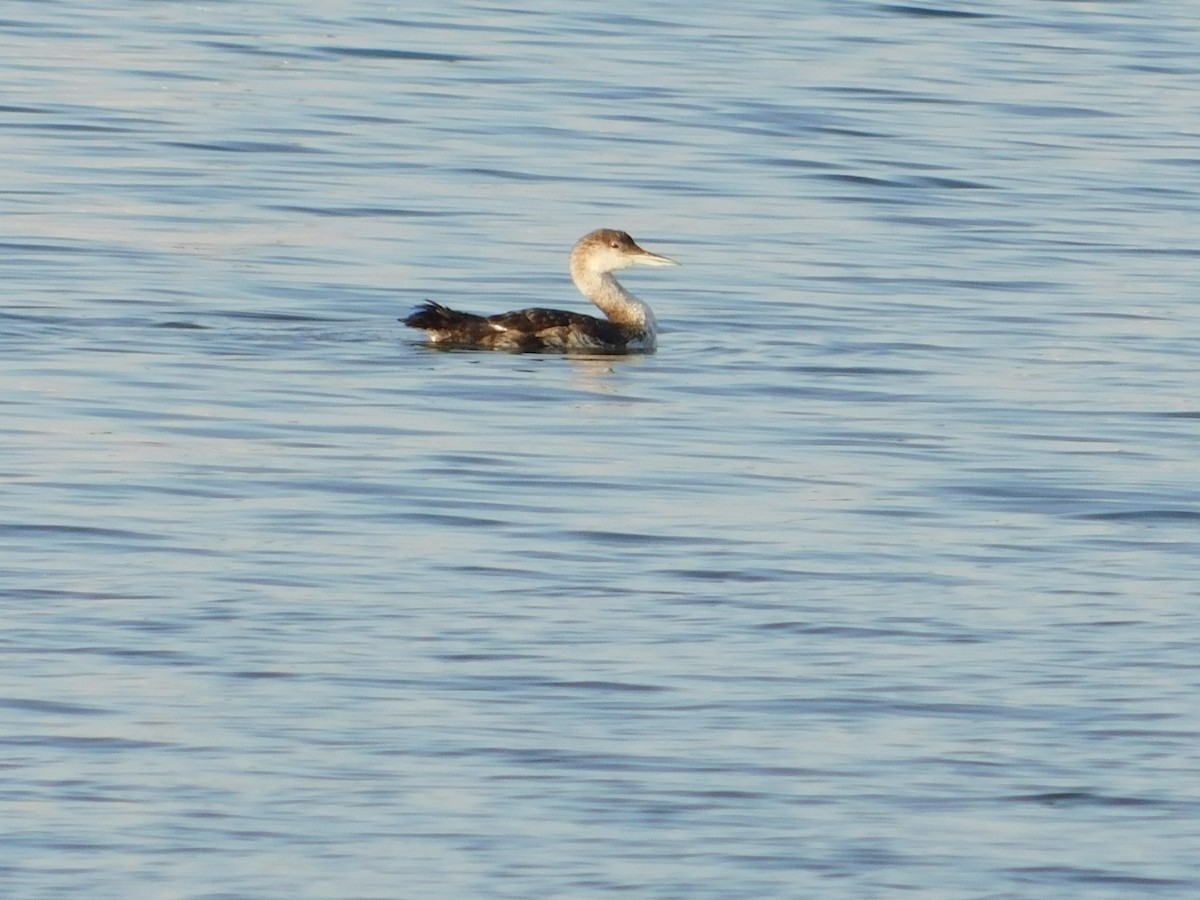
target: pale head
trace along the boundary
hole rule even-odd
[[[586,235],[577,242],[571,251],[571,268],[573,272],[586,271],[596,275],[625,269],[635,266],[666,266],[679,265],[675,260],[646,251],[637,244],[627,232],[613,229],[599,229]]]

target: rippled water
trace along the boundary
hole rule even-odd
[[[8,2],[0,15],[1,268],[0,587],[4,616],[0,678],[0,892],[15,897],[823,896],[1050,897],[1198,896],[1200,832],[1200,469],[1196,284],[1200,273],[1200,21],[1185,3],[884,4],[530,3],[520,10],[453,2],[432,13],[381,2]],[[563,269],[569,244],[594,226],[620,227],[684,267],[628,275],[664,326],[657,355],[607,359],[431,352],[395,322],[424,297],[487,313],[536,302],[582,310]]]

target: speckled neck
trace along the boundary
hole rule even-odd
[[[646,332],[652,335],[656,332],[656,323],[652,312],[647,304],[633,296],[608,272],[599,273],[589,269],[584,265],[572,260],[571,273],[572,279],[578,289],[614,323]]]

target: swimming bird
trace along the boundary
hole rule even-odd
[[[649,306],[629,293],[611,274],[633,266],[677,266],[677,261],[644,250],[624,231],[601,228],[584,236],[571,249],[569,271],[575,286],[606,315],[606,319],[573,312],[535,307],[488,316],[457,311],[429,300],[403,321],[406,326],[425,331],[431,343],[445,347],[536,352],[580,352],[609,353],[652,352],[656,347],[657,323]]]

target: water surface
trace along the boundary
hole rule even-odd
[[[620,892],[644,897],[1193,897],[1200,891],[1200,717],[1197,713],[1200,559],[1198,232],[1197,19],[1175,4],[1020,2],[931,6],[868,3],[573,5],[547,0],[513,11],[464,2],[416,13],[382,2],[138,4],[9,2],[0,22],[3,304],[0,308],[0,570],[5,624],[0,689],[4,894],[25,897],[568,897]],[[582,309],[564,272],[569,244],[595,226],[621,227],[683,267],[630,273],[626,284],[653,304],[664,331],[655,356],[593,359],[429,351],[394,321],[425,297],[486,313],[536,303]]]

